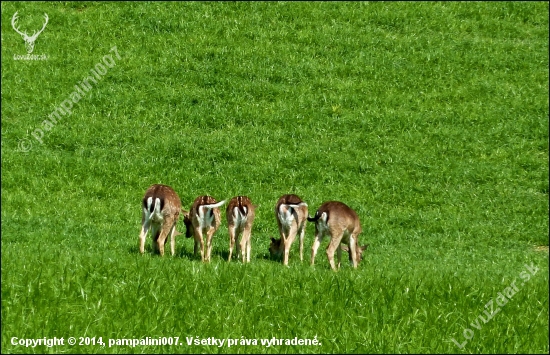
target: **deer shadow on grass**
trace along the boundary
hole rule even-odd
[[[195,255],[193,250],[194,248],[194,244],[190,244],[192,245],[189,247],[182,246],[176,254],[177,256],[182,258],[186,258],[190,260],[196,260],[201,261],[200,251],[197,251],[197,254]],[[227,262],[229,255],[229,250],[221,250],[213,248],[211,256],[212,258],[219,257]],[[233,253],[232,260],[236,260],[235,251]]]
[[[189,260],[196,260],[194,259],[200,260],[200,253],[198,253],[195,256],[193,252],[193,248],[192,244],[191,247],[185,245],[181,245],[178,247],[176,247],[176,251],[175,256],[179,258],[185,258]]]
[[[180,245],[176,244],[174,257],[185,258],[191,260],[197,259],[200,260],[200,255],[198,252],[196,257],[193,252],[193,246],[189,247],[185,245]],[[145,243],[144,255],[148,254],[160,257],[160,251],[154,251],[151,243]],[[138,245],[133,245],[127,248],[129,254],[140,254]],[[166,243],[165,245],[165,256],[172,257],[170,249],[166,249]]]
[[[227,262],[229,257],[229,250],[227,249],[221,249],[216,250],[213,250],[212,254],[217,256],[221,258],[223,260]],[[234,248],[233,251],[232,255],[231,262],[242,262],[242,256],[240,255],[236,252],[236,248]],[[254,262],[252,261],[258,257],[251,256],[251,258],[250,262]]]

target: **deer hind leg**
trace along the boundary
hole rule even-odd
[[[156,241],[158,248],[159,251],[161,256],[164,256],[164,250],[166,238],[167,238],[170,231],[167,226],[169,225],[165,223],[161,228],[157,238]]]
[[[211,227],[207,232],[206,254],[206,261],[209,262],[210,262],[211,258],[212,244],[213,234],[215,233],[216,229],[217,228]]]
[[[241,252],[242,256],[242,261],[243,263],[248,262],[250,262],[250,253],[251,249],[250,240],[251,236],[250,229],[245,227],[243,231],[242,232],[242,237],[240,243]]]
[[[159,252],[161,256],[164,256],[164,240],[166,239],[166,235],[162,235],[164,234],[164,231],[162,229],[159,235],[159,238],[157,238],[158,248]]]
[[[284,254],[283,265],[284,265],[288,266],[289,258],[289,253],[292,245],[295,239],[297,232],[297,227],[293,224],[288,231],[288,235],[286,239],[284,239]]]
[[[288,236],[288,231],[286,231],[284,227],[279,223],[279,227],[280,241],[279,248],[276,254],[277,256],[281,255],[280,256],[284,263],[285,248],[287,236]]]
[[[247,248],[247,262],[250,262],[251,256],[251,226],[247,231],[247,235],[248,235],[246,240],[247,240],[246,246]]]
[[[230,244],[229,247],[229,251],[228,262],[230,262],[232,257],[232,253],[235,242],[235,234],[236,226],[229,226],[229,235],[230,241],[229,239]],[[237,248],[237,256],[238,254],[238,246]]]
[[[331,240],[326,250],[326,252],[331,268],[335,271],[337,270],[335,264],[334,259],[334,255],[335,251],[339,248],[343,233],[337,233],[331,232]]]
[[[242,241],[244,236],[242,228],[237,228],[235,234],[235,240],[236,244],[235,245],[236,249],[236,253],[237,259],[242,258],[242,253],[243,255],[244,251],[242,247]],[[239,235],[241,239],[241,242],[239,242]]]
[[[194,254],[196,255],[198,246],[200,249],[201,261],[205,262],[204,243],[203,237],[202,235],[202,231],[200,227],[195,227],[194,234],[195,243],[194,248]]]
[[[148,221],[144,221],[142,224],[142,226],[139,238],[139,243],[140,241],[139,247],[140,253],[143,254],[145,249],[145,242],[148,231],[150,226],[150,222]]]
[[[304,221],[304,223],[302,227],[299,232],[300,234],[300,241],[299,239],[300,245],[300,260],[303,261],[303,255],[304,239],[306,226]]]
[[[323,235],[324,236],[322,232],[316,231],[316,234],[314,242],[312,247],[312,251],[310,265],[312,266],[314,265],[314,261],[317,253],[317,251],[323,239]]]
[[[289,239],[287,239],[283,241],[284,244],[283,265],[288,266],[289,257],[289,253],[290,249],[292,243],[289,242]]]
[[[171,236],[171,250],[173,256],[174,250],[175,245],[174,243],[175,239],[174,238],[175,226],[175,222],[173,217],[166,217],[165,221],[161,227],[160,235],[157,241],[161,256],[165,256],[164,255],[165,244],[169,235]]]

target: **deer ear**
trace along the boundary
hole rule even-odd
[[[341,248],[343,251],[348,252],[349,252],[349,247],[345,245],[342,245]]]
[[[277,241],[272,237],[270,237],[271,241],[274,243]]]

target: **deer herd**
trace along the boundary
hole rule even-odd
[[[303,246],[307,221],[315,223],[315,238],[312,249],[310,264],[313,265],[317,251],[324,237],[328,235],[330,239],[326,252],[332,270],[340,269],[341,251],[343,250],[348,253],[351,264],[355,269],[362,258],[362,254],[369,245],[359,246],[358,236],[362,231],[357,213],[342,202],[330,201],[323,203],[312,218],[308,213],[308,205],[298,195],[287,194],[280,197],[275,206],[275,213],[280,235],[279,239],[271,238],[269,249],[271,256],[282,257],[283,265],[288,265],[290,249],[297,235],[299,236],[300,260],[303,261]],[[218,201],[210,196],[200,196],[195,199],[189,211],[183,209],[178,194],[169,186],[155,183],[147,189],[142,201],[143,212],[140,236],[140,254],[145,252],[145,240],[150,228],[153,240],[152,249],[163,257],[165,245],[170,235],[170,254],[175,255],[175,236],[182,234],[175,229],[181,213],[186,229],[185,237],[194,239],[194,256],[199,249],[202,262],[210,262],[211,258],[213,236],[221,224],[220,208],[226,201]],[[241,257],[243,263],[250,262],[251,246],[251,231],[257,206],[246,196],[237,196],[230,199],[226,209],[226,216],[229,232],[229,252],[228,261],[231,261],[235,245],[237,258]],[[338,264],[334,265],[334,252],[337,252]]]

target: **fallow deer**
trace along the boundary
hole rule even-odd
[[[175,191],[169,186],[160,184],[154,184],[148,188],[142,200],[142,206],[143,210],[142,219],[142,226],[140,234],[140,253],[143,254],[144,250],[145,241],[149,228],[151,228],[153,251],[159,251],[162,257],[164,254],[164,249],[169,233],[171,241],[171,254],[175,255],[175,237],[181,233],[177,232],[176,227],[181,210],[181,202],[179,197]]]
[[[184,222],[186,226],[186,237],[189,238],[194,237],[194,254],[197,255],[197,250],[200,246],[201,261],[205,262],[210,262],[212,246],[212,239],[213,235],[219,227],[221,222],[219,207],[223,205],[226,201],[217,202],[213,197],[204,195],[196,198],[189,212],[184,215]],[[206,246],[204,242],[203,234],[206,234]]]
[[[359,218],[356,212],[342,202],[334,201],[329,201],[322,204],[316,212],[314,217],[308,216],[307,220],[311,222],[315,222],[315,240],[312,247],[311,265],[314,265],[314,260],[319,246],[325,235],[330,235],[330,243],[327,248],[326,252],[331,268],[336,271],[334,260],[334,254],[337,250],[338,264],[338,269],[340,268],[341,254],[341,249],[348,251],[350,259],[354,268],[357,268],[358,262],[361,260],[363,252],[369,245],[359,246],[358,236],[362,231]],[[348,244],[349,248],[341,248],[341,243]]]
[[[251,246],[251,232],[253,221],[255,217],[255,209],[259,206],[253,205],[249,197],[245,196],[236,196],[231,199],[226,210],[226,216],[228,224],[230,242],[229,251],[228,262],[231,261],[233,249],[237,237],[236,253],[238,259],[240,253],[242,256],[242,263],[250,262]],[[238,241],[238,236],[242,233],[240,244]]]
[[[303,261],[303,244],[306,225],[306,219],[308,215],[308,206],[299,196],[292,194],[287,194],[280,197],[275,206],[275,214],[279,229],[280,239],[276,240],[272,236],[269,251],[272,256],[279,256],[283,253],[283,265],[288,265],[289,255],[289,251],[298,233],[300,236],[300,260]]]

